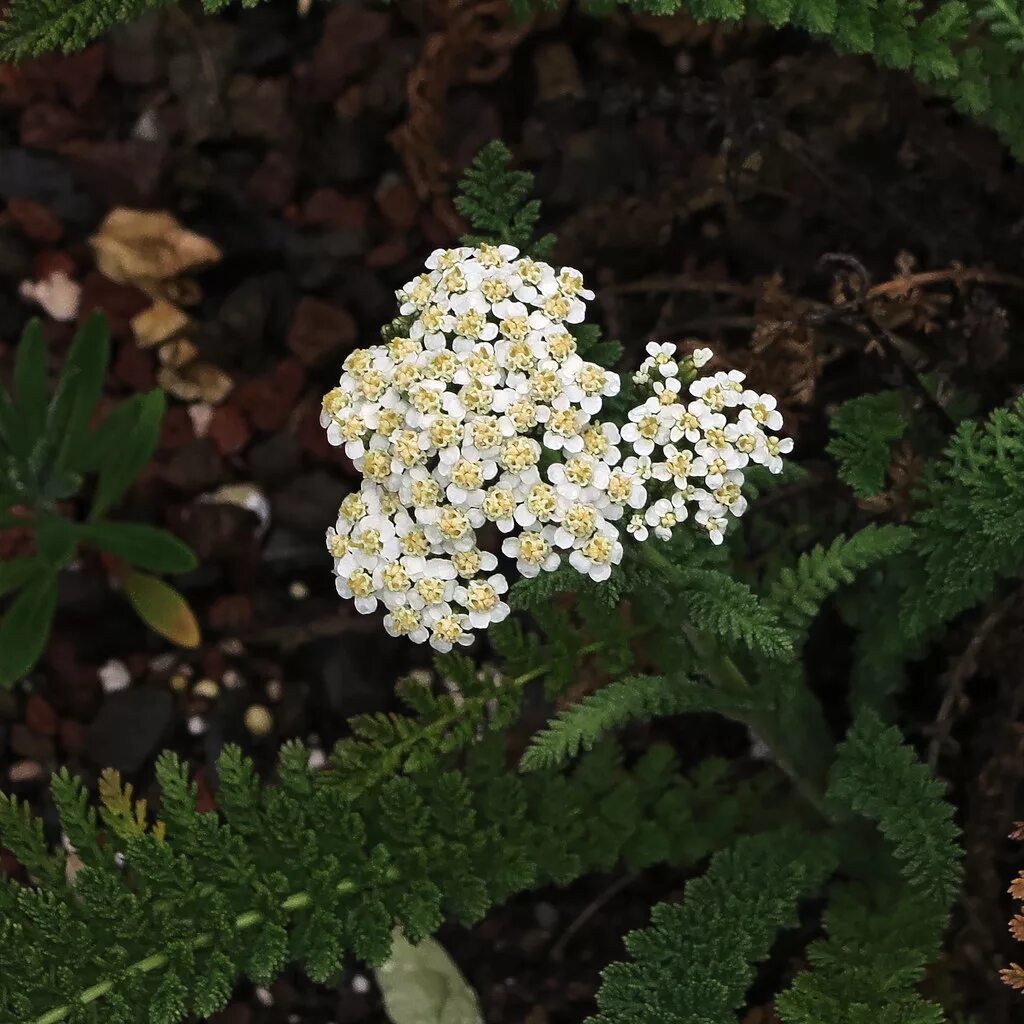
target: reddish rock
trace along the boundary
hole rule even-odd
[[[63,146],[90,133],[89,126],[82,117],[59,104],[48,102],[39,102],[27,107],[22,113],[19,123],[19,136],[21,144],[28,148],[50,151],[57,151]]]
[[[307,365],[314,365],[336,349],[352,347],[357,337],[357,325],[351,314],[343,308],[317,298],[305,296],[298,303],[288,337],[288,347]]]
[[[249,426],[243,413],[234,405],[223,405],[214,409],[206,435],[212,440],[222,455],[227,456],[237,454],[245,447],[250,437]]]
[[[253,610],[250,598],[242,594],[230,594],[217,598],[211,606],[208,613],[208,621],[211,629],[223,632],[232,632],[239,631],[247,627],[252,619]]]
[[[106,314],[112,335],[117,338],[132,338],[130,320],[152,304],[152,300],[139,289],[131,286],[117,284],[95,271],[86,274],[81,283],[82,291],[80,298],[79,316],[82,320],[92,311],[97,310]]]
[[[36,280],[45,280],[56,273],[62,273],[73,280],[77,275],[77,263],[66,251],[54,249],[45,249],[37,253],[33,259],[33,272]]]
[[[155,387],[156,375],[155,360],[152,354],[142,351],[132,343],[125,343],[119,347],[113,366],[113,375],[132,391],[147,391]]]
[[[175,451],[190,443],[194,438],[194,430],[192,420],[184,406],[172,405],[168,409],[161,425],[161,434],[158,446],[160,451]]]
[[[304,412],[299,424],[298,437],[303,449],[313,458],[323,461],[336,461],[338,453],[341,449],[334,447],[328,442],[326,431],[320,424],[320,404],[311,402]]]
[[[201,673],[204,678],[219,680],[222,676],[227,666],[226,654],[219,647],[213,646],[204,650],[201,661]]]
[[[44,205],[31,199],[17,198],[9,200],[7,207],[8,214],[24,236],[34,242],[51,244],[57,242],[63,234],[63,225],[53,212]]]
[[[397,175],[391,174],[382,179],[376,191],[375,198],[382,215],[394,226],[404,231],[409,230],[416,224],[419,212],[419,203],[411,188]]]
[[[262,431],[272,432],[281,429],[287,421],[292,412],[305,380],[305,372],[301,363],[296,358],[284,361],[269,373],[245,382],[236,389],[235,398],[239,407],[246,415],[253,427]]]
[[[326,227],[333,230],[364,231],[367,225],[370,211],[368,201],[362,196],[345,196],[331,188],[322,188],[315,191],[306,201],[302,210],[301,220],[305,225]]]
[[[297,173],[294,159],[286,154],[278,151],[271,151],[247,182],[246,192],[249,198],[256,204],[269,210],[279,210],[286,206],[291,199],[296,187]]]
[[[51,736],[56,735],[58,724],[58,716],[48,702],[37,694],[33,694],[28,698],[25,708],[25,723],[32,731],[40,735]]]
[[[399,236],[378,245],[369,251],[365,258],[365,264],[369,267],[376,269],[392,267],[402,262],[408,255],[408,246],[406,240]]]
[[[343,92],[346,85],[375,60],[378,49],[374,44],[384,37],[389,27],[390,14],[354,3],[332,6],[324,19],[323,29],[316,47],[309,72],[310,84],[315,100],[333,100]]]
[[[73,719],[62,719],[59,726],[59,735],[61,744],[66,752],[78,754],[83,750],[86,742],[87,728],[80,722]]]

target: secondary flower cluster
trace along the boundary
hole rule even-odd
[[[593,298],[578,272],[519,256],[514,246],[483,246],[434,251],[421,274],[397,292],[409,334],[350,354],[338,387],[325,395],[321,420],[331,444],[342,445],[364,478],[361,490],[345,498],[327,538],[340,592],[366,614],[383,604],[387,631],[446,651],[510,613],[503,597],[509,586],[495,555],[480,548],[478,531],[490,524],[505,536],[500,549],[526,578],[557,568],[565,557],[576,571],[604,581],[622,557],[621,524],[637,538],[668,537],[689,503],[697,505],[696,520],[720,543],[727,514],[742,514],[742,467],[752,460],[777,471],[787,444],[766,434],[780,423],[772,398],[743,390],[738,372],[696,380],[696,369],[711,356],[706,350],[678,360],[672,345],[653,346],[636,379],[651,392],[622,429],[599,418],[605,401],[620,391],[619,375],[581,357],[569,326],[584,321],[585,301]]]

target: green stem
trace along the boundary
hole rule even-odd
[[[778,716],[770,711],[745,713],[741,720],[768,746],[777,765],[790,779],[797,790],[818,813],[828,819],[825,803],[823,780],[810,777],[800,766],[799,759],[789,750],[779,727]],[[755,689],[739,667],[731,657],[719,650],[712,638],[692,625],[686,623],[682,628],[700,662],[701,669],[715,688],[734,694],[749,694]],[[679,577],[679,568],[652,543],[643,544],[642,551],[649,562],[669,577]]]
[[[117,979],[105,979],[85,989],[71,1002],[56,1007],[27,1023],[30,1024],[57,1024],[69,1015],[77,1004],[86,1006],[102,998],[113,989]],[[166,967],[169,961],[167,953],[154,953],[128,966],[126,974],[146,974]],[[307,908],[312,902],[312,895],[304,890],[290,895],[281,902],[281,909],[289,914]],[[233,926],[235,931],[243,931],[257,926],[264,921],[264,915],[261,911],[250,910],[238,915]],[[196,950],[208,947],[214,943],[214,936],[209,933],[201,933],[191,940],[190,947]],[[357,884],[345,878],[335,888],[340,895],[356,891]]]

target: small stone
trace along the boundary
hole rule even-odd
[[[21,760],[11,765],[8,770],[8,777],[11,783],[25,783],[35,781],[39,779],[43,776],[43,768],[38,762],[30,760]]]
[[[366,228],[369,216],[369,205],[365,199],[359,196],[346,196],[336,190],[328,188],[319,188],[309,197],[302,208],[302,224],[313,227],[324,227],[333,230],[362,232]]]
[[[87,730],[85,725],[74,719],[62,719],[59,728],[60,741],[65,751],[69,753],[79,753],[83,750],[87,737]]]
[[[250,598],[243,594],[228,594],[217,598],[212,605],[208,613],[208,622],[211,628],[218,631],[233,630],[241,630],[248,626],[252,619],[252,603]]]
[[[233,669],[226,669],[222,675],[222,683],[225,689],[232,690],[238,689],[243,685],[244,681],[239,672]]]
[[[245,447],[250,437],[249,425],[241,412],[235,405],[224,405],[214,410],[208,429],[208,435],[222,455],[227,456],[235,455]]]
[[[274,722],[271,714],[265,706],[255,704],[248,707],[244,716],[244,724],[247,730],[256,737],[265,737],[272,731]]]
[[[204,678],[198,681],[194,686],[192,692],[193,696],[199,697],[208,700],[216,700],[220,694],[220,688],[217,682],[212,679]]]
[[[232,637],[227,637],[222,640],[220,645],[225,654],[232,657],[240,657],[244,652],[244,646],[238,638]]]
[[[327,763],[327,758],[325,752],[321,749],[315,748],[310,751],[308,758],[307,766],[310,771],[318,771],[323,769]]]
[[[191,404],[187,407],[188,415],[192,422],[194,435],[198,438],[202,438],[206,436],[213,416],[213,408],[210,404],[201,402]]]
[[[206,721],[201,715],[193,715],[188,718],[187,723],[187,728],[189,733],[194,736],[199,736],[206,732],[208,726]]]
[[[357,326],[355,320],[347,310],[317,298],[304,296],[298,304],[288,337],[288,347],[307,365],[315,365],[336,349],[352,347],[357,337]]]
[[[169,687],[175,692],[182,692],[186,690],[188,686],[188,678],[183,674],[181,672],[173,674],[169,680]]]
[[[363,995],[368,994],[371,989],[371,984],[369,980],[365,975],[359,974],[355,974],[352,979],[351,984],[352,989],[356,994]]]
[[[58,724],[58,717],[49,703],[40,696],[33,694],[27,700],[25,710],[25,722],[32,731],[40,735],[51,736],[56,735]]]
[[[131,684],[131,676],[124,662],[117,659],[111,659],[98,669],[97,674],[104,692],[111,693],[125,689]]]
[[[274,1005],[274,997],[268,988],[260,986],[256,988],[255,993],[258,1000],[264,1007],[270,1007]]]
[[[278,702],[282,699],[284,691],[283,683],[277,679],[266,682],[265,691],[267,698],[273,702]]]
[[[394,226],[404,231],[411,229],[417,222],[419,211],[419,203],[413,191],[397,174],[391,173],[382,179],[375,193],[375,198],[382,215]]]
[[[47,207],[41,203],[31,199],[15,198],[8,202],[7,213],[25,237],[34,242],[52,244],[58,241],[63,236],[63,226],[59,218]]]
[[[288,591],[289,595],[293,600],[300,601],[307,599],[309,596],[309,586],[302,581],[296,581],[292,582],[289,586]]]
[[[23,281],[19,288],[19,295],[27,301],[35,302],[54,320],[61,322],[73,321],[79,312],[82,289],[78,283],[72,280],[62,271],[54,271],[47,279],[36,281]]]

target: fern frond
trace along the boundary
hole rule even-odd
[[[923,999],[914,987],[922,980],[926,967],[939,952],[947,914],[933,903],[886,887],[875,889],[862,885],[850,884],[834,888],[823,921],[828,938],[811,944],[807,954],[812,968],[799,974],[790,989],[776,998],[775,1007],[784,1024],[935,1024],[946,1020],[939,1006]]]
[[[774,609],[764,602],[745,584],[718,570],[694,570],[684,569],[679,571],[677,578],[686,589],[683,597],[691,620],[695,626],[734,646],[741,644],[756,652],[771,658],[785,657],[792,654],[792,641],[787,631],[781,624]]]
[[[860,712],[840,747],[830,775],[828,794],[829,799],[874,821],[889,843],[906,879],[916,890],[948,907],[958,892],[962,873],[959,830],[953,821],[953,807],[945,798],[945,788],[904,742],[898,728],[886,726],[873,711],[866,709]]]
[[[849,537],[839,536],[826,548],[820,545],[801,555],[794,567],[784,567],[768,587],[765,602],[792,633],[795,639],[799,640],[828,597],[842,586],[851,583],[857,574],[908,548],[913,540],[913,530],[895,525],[870,525]]]
[[[807,834],[779,831],[741,839],[731,849],[715,855],[706,873],[688,883],[681,904],[659,903],[652,911],[652,926],[628,935],[625,943],[634,960],[606,967],[597,1000],[601,1012],[590,1024],[734,1024],[757,963],[767,956],[778,930],[796,925],[798,901],[816,891],[832,871],[836,860],[828,843]]]
[[[891,445],[901,438],[908,424],[903,408],[904,402],[903,393],[897,389],[856,397],[842,404],[831,417],[832,438],[827,447],[828,452],[837,460],[840,479],[847,483],[858,497],[870,497],[883,490],[886,475],[891,459]]]
[[[472,231],[463,238],[466,245],[478,245],[482,243],[514,245],[521,250],[539,258],[546,256],[555,242],[551,234],[535,240],[534,234],[540,215],[540,201],[529,197],[533,194],[533,174],[511,169],[512,153],[502,142],[494,140],[481,149],[461,179],[455,201],[456,208],[469,221]]]
[[[716,712],[728,715],[748,711],[757,707],[754,700],[745,701],[735,696],[689,680],[684,677],[638,676],[616,681],[585,697],[578,703],[562,711],[534,736],[520,763],[521,769],[528,772],[560,765],[574,757],[582,749],[588,750],[607,733],[634,721],[687,712]]]

